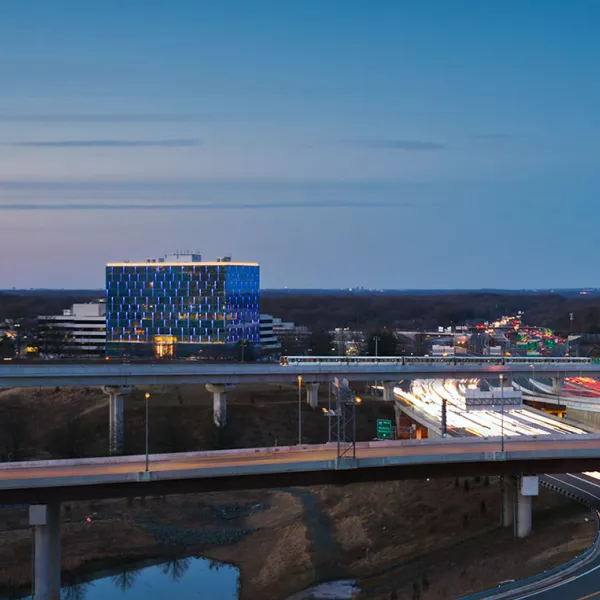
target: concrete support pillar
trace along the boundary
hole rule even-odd
[[[226,385],[214,384],[207,384],[206,389],[213,394],[213,422],[218,427],[225,427],[227,420]]]
[[[532,530],[532,497],[539,495],[539,481],[537,476],[522,476],[519,481],[519,487],[517,496],[516,519],[516,533],[517,537],[522,538],[528,536]]]
[[[519,494],[517,510],[518,511],[517,518],[518,519],[517,526],[517,536],[520,538],[526,537],[531,533],[532,527],[532,497]]]
[[[510,478],[505,478],[503,483],[502,498],[502,526],[507,527],[512,526],[514,521],[515,501],[515,492],[516,492],[514,484]]]
[[[562,379],[558,377],[554,377],[556,378],[552,378],[552,389],[554,394],[559,395],[561,395],[560,394],[562,390]]]
[[[307,404],[313,408],[318,408],[318,393],[319,383],[307,383],[305,384],[307,396]]]
[[[383,389],[383,400],[391,402],[395,400],[393,391],[395,386],[395,382],[391,381],[382,381]]]
[[[101,389],[109,396],[109,455],[119,455],[123,453],[124,449],[124,395],[129,392],[131,388],[118,386],[105,386]]]
[[[29,524],[35,527],[34,534],[34,582],[35,600],[60,600],[61,574],[61,550],[60,527],[60,503],[54,503],[46,505],[33,505],[29,507]]]

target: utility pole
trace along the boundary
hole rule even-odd
[[[504,375],[500,373],[501,397],[501,452],[504,453],[504,385],[503,383]]]
[[[441,421],[442,437],[445,438],[447,437],[447,401],[445,397],[443,397],[442,400],[442,408]]]
[[[380,341],[380,337],[378,336],[374,336],[373,338],[375,345],[375,356],[377,359],[378,355],[378,342]],[[378,381],[376,379],[375,383],[375,387],[376,389],[378,385]]]

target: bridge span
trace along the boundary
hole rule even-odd
[[[300,376],[306,382],[328,382],[335,376],[343,377],[351,381],[396,381],[400,379],[454,378],[470,378],[493,377],[502,374],[507,377],[530,376],[564,377],[571,375],[600,376],[600,363],[562,361],[558,360],[533,363],[527,361],[501,364],[486,362],[455,363],[451,360],[428,363],[424,358],[423,363],[413,362],[408,364],[381,362],[350,363],[346,361],[335,361],[324,363],[291,364],[287,366],[257,363],[249,364],[232,364],[202,363],[187,361],[168,361],[149,364],[143,363],[116,363],[111,362],[62,364],[59,360],[45,363],[0,363],[0,387],[106,386],[212,384],[273,383],[296,382]]]
[[[564,435],[506,439],[503,452],[499,438],[481,438],[357,443],[355,458],[339,458],[336,444],[311,446],[247,449],[150,456],[149,470],[145,470],[145,457],[139,456],[11,463],[0,464],[0,504],[30,504],[30,524],[35,527],[35,587],[37,600],[54,600],[60,598],[60,502],[67,501],[130,496],[144,496],[321,484],[342,484],[360,481],[382,481],[408,478],[449,477],[462,475],[511,474],[519,476],[518,488],[513,492],[517,504],[518,536],[526,536],[531,529],[531,496],[537,494],[537,474],[600,470],[600,435]]]

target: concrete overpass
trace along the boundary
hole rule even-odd
[[[600,470],[600,434],[531,437],[505,440],[505,452],[500,452],[500,438],[483,438],[357,443],[356,459],[338,458],[336,444],[236,450],[150,456],[150,470],[145,472],[145,456],[9,463],[0,464],[0,504],[30,504],[30,524],[35,527],[35,572],[36,600],[58,600],[60,592],[60,502],[66,501],[128,496],[143,496],[320,484],[342,484],[360,481],[378,481],[415,478],[473,475],[518,474],[522,482],[535,480],[535,492],[523,483],[512,492],[518,507],[518,532],[521,537],[531,530],[531,496],[537,493],[537,474]]]
[[[400,379],[407,380],[438,377],[445,378],[495,378],[502,374],[508,378],[531,375],[533,370],[528,362],[497,364],[486,363],[484,356],[481,363],[453,364],[452,359],[447,362],[428,363],[428,357],[411,357],[411,364],[383,362],[365,362],[350,364],[342,362],[310,363],[285,366],[269,364],[225,364],[184,361],[171,361],[152,363],[116,363],[112,361],[93,363],[63,363],[59,361],[40,363],[15,363],[8,361],[0,363],[0,387],[49,387],[64,386],[101,387],[109,397],[110,431],[110,454],[121,454],[124,446],[124,398],[133,386],[204,384],[213,396],[213,419],[216,426],[223,426],[226,422],[226,393],[235,384],[301,382],[306,389],[307,402],[313,407],[318,406],[318,388],[320,383],[328,383],[336,376],[353,381],[381,381],[384,389],[384,400],[394,401],[393,386]],[[534,363],[535,373],[556,378],[571,375],[600,375],[600,364],[592,363],[571,362],[567,359],[563,362]]]
[[[455,364],[450,363],[420,364],[366,363],[350,364],[332,362],[327,364],[309,364],[284,366],[269,364],[232,364],[200,363],[188,361],[172,361],[149,364],[123,363],[115,364],[111,362],[63,364],[55,362],[28,364],[0,363],[0,387],[111,386],[132,386],[203,384],[236,384],[297,382],[299,375],[306,382],[328,382],[335,376],[343,377],[351,381],[396,381],[400,379],[496,377],[503,373],[506,377],[530,377],[544,374],[548,377],[562,377],[574,375],[600,376],[600,363],[580,363],[558,362],[536,363],[533,370],[527,362],[503,364],[488,364],[483,363]]]

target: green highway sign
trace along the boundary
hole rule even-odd
[[[377,419],[377,439],[393,439],[392,425],[392,421],[387,419]]]

